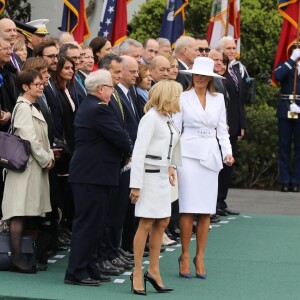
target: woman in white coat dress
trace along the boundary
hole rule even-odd
[[[228,165],[232,165],[234,161],[230,144],[227,124],[226,119],[226,113],[223,95],[215,92],[212,79],[215,77],[222,77],[213,72],[214,63],[211,59],[204,57],[195,58],[193,69],[184,71],[186,73],[192,74],[192,80],[191,87],[181,95],[181,111],[173,117],[176,125],[182,132],[181,140],[182,146],[182,166],[178,168],[179,203],[180,219],[180,225],[182,248],[182,253],[178,260],[179,266],[179,277],[191,278],[189,246],[192,230],[194,215],[197,215],[197,220],[196,235],[197,243],[196,254],[193,260],[196,270],[196,277],[202,279],[206,279],[206,274],[204,264],[204,255],[209,228],[210,220],[210,214],[215,214],[218,188],[218,174],[223,165],[223,161]]]
[[[149,281],[158,292],[167,292],[173,290],[164,286],[160,275],[159,266],[159,258],[162,239],[163,234],[168,224],[171,213],[171,187],[175,182],[175,177],[174,170],[171,165],[181,165],[181,152],[179,138],[179,132],[171,118],[172,114],[179,112],[179,100],[182,90],[181,85],[174,81],[164,80],[154,85],[149,92],[149,99],[145,107],[145,116],[141,119],[135,144],[132,157],[131,173],[130,184],[131,190],[130,194],[131,202],[135,204],[135,216],[140,218],[139,225],[134,240],[134,260],[135,266],[133,274],[131,278],[133,293],[141,295],[147,294],[143,288],[142,261],[146,240],[149,233],[151,230],[150,241],[150,262],[148,270],[144,275],[145,281]]]
[[[19,172],[7,170],[2,206],[3,216],[4,221],[10,219],[10,237],[12,257],[12,270],[24,273],[34,273],[37,271],[22,260],[21,251],[22,236],[26,219],[30,217],[42,216],[46,213],[51,211],[48,171],[54,164],[54,157],[49,145],[47,124],[43,116],[32,104],[42,95],[44,87],[43,79],[39,72],[35,70],[27,70],[19,73],[17,79],[17,87],[22,91],[23,95],[18,98],[16,106],[13,113],[14,121],[15,134],[30,142],[31,154],[24,172]]]

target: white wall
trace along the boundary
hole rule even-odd
[[[47,26],[49,32],[53,35],[59,33],[58,27],[60,27],[62,18],[63,4],[63,0],[30,0],[27,2],[31,3],[32,10],[31,13],[31,20],[40,19],[49,19],[50,21]],[[91,37],[88,41],[93,37],[97,36],[100,20],[102,10],[103,0],[95,0],[96,4],[94,13],[88,19],[91,32]],[[128,22],[131,20],[133,13],[138,11],[140,6],[147,1],[145,0],[132,0],[128,5]],[[86,6],[87,6],[90,0],[85,0]]]

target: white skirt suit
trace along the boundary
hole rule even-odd
[[[170,217],[171,213],[171,187],[169,180],[168,169],[170,165],[181,165],[181,153],[179,135],[179,130],[176,128],[172,119],[162,115],[152,108],[145,115],[141,120],[139,124],[137,136],[132,156],[130,183],[130,188],[140,188],[140,197],[135,206],[135,216],[154,219]]]
[[[206,109],[203,108],[194,89],[181,93],[181,112],[176,114],[173,118],[176,125],[182,132],[181,140],[182,156],[182,166],[178,168],[179,204],[179,213],[214,214],[216,210],[216,206],[218,186],[218,176],[219,172],[223,167],[223,159],[228,154],[232,154],[232,151],[227,128],[226,113],[223,95],[219,93],[212,95],[208,92],[206,94]]]

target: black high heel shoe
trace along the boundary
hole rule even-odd
[[[130,276],[131,284],[131,291],[135,294],[139,295],[143,295],[143,296],[147,295],[146,291],[144,290],[135,290],[133,287],[133,272]],[[146,288],[146,283],[145,286]]]
[[[35,274],[37,273],[37,269],[32,267],[33,266],[25,266],[17,265],[16,263],[12,262],[10,267],[10,271],[12,272],[16,272],[28,274]]]
[[[144,275],[144,279],[145,285],[146,287],[146,281],[149,281],[157,292],[161,293],[173,291],[173,289],[172,288],[168,288],[159,286],[155,280],[152,276],[147,270]]]

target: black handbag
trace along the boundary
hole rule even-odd
[[[0,236],[0,271],[7,271],[10,269],[11,263],[11,252],[10,241],[10,237],[9,233],[1,233]],[[23,236],[22,239],[22,259],[29,265],[33,265],[35,261],[34,248],[32,236]]]
[[[10,170],[23,172],[26,168],[27,164],[31,151],[30,146],[30,142],[22,139],[18,136],[14,135],[15,130],[13,124],[15,115],[17,111],[19,105],[16,107],[12,117],[11,124],[8,132],[0,132],[0,166],[1,166]]]

